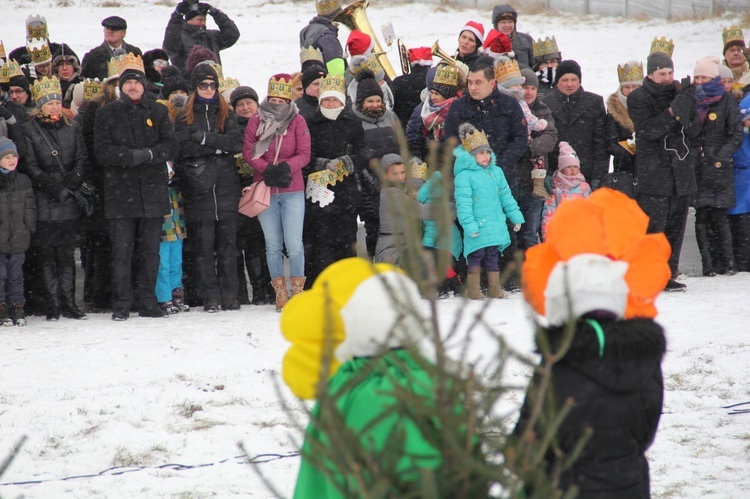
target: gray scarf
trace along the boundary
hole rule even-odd
[[[260,103],[258,111],[260,122],[256,135],[258,139],[253,148],[253,155],[252,159],[256,159],[263,155],[268,149],[274,135],[283,135],[291,121],[298,113],[298,111],[295,103],[291,101],[287,104],[283,105],[275,104],[277,105],[270,104],[267,98]]]

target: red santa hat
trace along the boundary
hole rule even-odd
[[[347,53],[351,56],[364,55],[371,53],[374,48],[374,40],[367,34],[357,30],[353,30],[347,39],[346,46]]]
[[[409,60],[411,65],[417,64],[424,66],[432,66],[433,58],[432,51],[430,47],[418,47],[416,48],[412,48],[408,50]]]
[[[502,33],[493,28],[488,33],[483,45],[485,53],[498,54],[506,54],[511,58],[516,57],[512,49],[512,43],[509,37],[504,33]]]
[[[468,21],[464,27],[460,30],[459,34],[465,31],[469,31],[474,34],[478,41],[479,45],[484,44],[484,28],[482,24],[474,21]]]

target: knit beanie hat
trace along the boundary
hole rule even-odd
[[[705,76],[713,79],[719,76],[719,66],[721,62],[719,56],[709,56],[699,59],[697,62],[694,69],[693,76]]]
[[[524,79],[523,86],[531,86],[537,88],[539,87],[539,82],[538,77],[534,71],[529,68],[525,68],[521,70],[521,74]]]
[[[205,80],[215,81],[218,86],[218,76],[216,72],[212,66],[206,61],[197,64],[191,73],[191,83],[193,88],[197,88],[198,84]]]
[[[726,78],[734,79],[734,76],[731,69],[727,66],[723,64],[719,64],[718,71],[719,69],[719,76],[720,76],[722,80]]]
[[[17,149],[15,143],[11,140],[6,137],[0,137],[0,160],[2,160],[5,156],[13,154],[14,155],[18,155]]]
[[[259,97],[256,91],[252,87],[246,86],[240,86],[233,90],[230,96],[230,102],[233,108],[236,107],[238,101],[242,99],[249,98],[259,104]]]
[[[181,71],[175,66],[168,66],[163,68],[161,77],[163,84],[161,91],[162,98],[168,99],[172,93],[178,90],[182,90],[189,94],[191,90],[187,82],[182,75]]]
[[[308,67],[302,72],[301,81],[304,91],[312,83],[316,80],[325,76],[326,75],[326,71],[324,67],[317,64],[315,64]]]
[[[572,60],[562,60],[558,65],[556,72],[555,85],[559,82],[560,78],[566,74],[574,74],[582,81],[581,67],[576,61]]]
[[[209,49],[203,47],[199,45],[195,45],[191,50],[185,64],[186,73],[190,75],[197,64],[203,61],[210,60],[216,62],[218,65],[218,59],[215,53]]]
[[[432,81],[428,89],[438,93],[446,99],[452,98],[456,96],[458,91],[457,82],[458,84],[457,70],[454,68],[444,64],[436,65],[436,70],[433,74]]]
[[[132,80],[136,80],[140,82],[145,88],[147,84],[145,73],[139,70],[133,68],[124,70],[120,75],[119,80],[119,88],[121,89],[126,81]]]
[[[370,70],[365,69],[359,72],[356,77],[358,83],[356,97],[356,107],[360,108],[365,99],[372,96],[378,96],[384,98],[383,92],[379,84],[375,79],[375,77]]]
[[[472,124],[467,122],[460,125],[458,131],[458,132],[463,148],[475,157],[478,153],[486,151],[492,153],[491,147],[490,147],[485,133],[476,129]]]
[[[385,154],[381,159],[380,164],[381,172],[384,174],[389,166],[399,163],[400,164],[405,164],[405,162],[401,156],[397,154],[393,153]]]
[[[30,98],[31,96],[30,86],[28,79],[22,75],[11,77],[8,83],[8,87],[21,87],[27,93]]]
[[[663,52],[658,51],[653,53],[649,54],[647,61],[647,73],[648,75],[652,74],[656,71],[663,69],[668,68],[674,69],[674,65],[672,60],[667,54]],[[559,67],[558,70],[559,73]]]
[[[569,166],[576,166],[580,167],[580,161],[577,154],[574,149],[570,146],[568,142],[561,141],[558,146],[559,149],[558,164],[557,170],[560,171]]]
[[[465,31],[471,32],[475,37],[477,41],[477,49],[484,43],[484,28],[482,24],[474,21],[469,21],[460,29],[459,35]]]

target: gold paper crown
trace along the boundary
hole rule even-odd
[[[226,91],[230,91],[235,89],[241,85],[238,79],[232,77],[228,77],[219,81],[219,93],[223,94]]]
[[[723,29],[722,36],[723,44],[725,48],[728,44],[732,42],[739,42],[744,49],[745,43],[743,31],[741,27],[737,26],[731,26],[728,28]]]
[[[657,52],[662,52],[666,54],[671,58],[674,50],[674,42],[672,39],[668,40],[664,37],[660,38],[656,38],[652,41],[650,50],[649,54]]]
[[[7,58],[7,57],[3,42],[0,39],[0,60],[1,58],[4,62]]]
[[[0,69],[0,83],[9,83],[10,79],[17,76],[25,76],[18,63],[14,60],[8,60]]]
[[[47,22],[45,18],[41,16],[29,16],[26,21],[27,40],[40,39],[46,40],[49,39],[49,35],[47,26]]]
[[[321,50],[311,46],[309,47],[303,47],[300,52],[300,64],[303,64],[308,61],[319,61],[323,64],[324,60]]]
[[[427,164],[424,162],[420,163],[415,161],[409,164],[407,173],[408,177],[413,178],[419,178],[426,181],[428,176],[428,172],[429,172]]]
[[[516,60],[509,59],[504,61],[498,61],[495,66],[495,75],[498,85],[502,82],[511,78],[520,78],[521,76],[520,70],[518,64]]]
[[[27,42],[26,48],[31,60],[31,65],[37,65],[52,61],[52,54],[48,43],[46,39],[32,39]]]
[[[86,78],[83,83],[84,87],[84,91],[83,100],[87,102],[93,100],[97,95],[101,93],[102,89],[102,82],[97,78],[93,79],[89,78]]]
[[[629,82],[641,82],[644,78],[643,62],[632,61],[623,65],[618,65],[617,69],[619,82],[622,84]]]
[[[292,88],[291,79],[286,80],[282,77],[277,80],[274,78],[270,78],[268,86],[268,98],[275,97],[290,100],[292,99]]]
[[[128,53],[119,57],[119,70],[118,75],[127,70],[132,70],[139,71],[145,73],[144,65],[141,56],[136,55],[132,53]]]
[[[341,4],[340,0],[315,0],[315,4],[318,15],[323,16],[327,16],[341,9]]]
[[[47,77],[44,76],[34,81],[31,87],[31,92],[33,100],[39,106],[45,102],[56,99],[58,100],[62,100],[62,92],[60,82],[57,76]]]
[[[345,79],[343,75],[339,75],[327,74],[321,81],[319,92],[319,96],[326,92],[332,91],[341,93],[346,95],[346,86]]]
[[[433,83],[438,84],[442,84],[457,87],[459,83],[459,71],[458,67],[451,65],[442,64],[437,67]]]
[[[533,53],[534,57],[541,57],[546,55],[555,54],[559,53],[559,49],[555,37],[546,37],[543,41],[541,38],[533,42]]]
[[[351,73],[356,77],[361,71],[366,69],[371,71],[374,75],[378,75],[379,72],[383,71],[382,66],[374,55],[370,55],[355,65],[351,67]]]
[[[122,61],[123,56],[117,56],[110,58],[107,65],[108,69],[108,79],[115,76],[119,76],[120,72],[120,68]]]
[[[477,148],[481,146],[485,146],[489,147],[489,143],[487,138],[484,132],[479,130],[473,131],[475,132],[467,133],[461,141],[463,148],[468,152],[470,152]]]

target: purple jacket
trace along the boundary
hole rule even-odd
[[[286,188],[272,188],[272,194],[289,192],[302,191],[305,187],[301,171],[303,167],[309,164],[311,156],[311,137],[305,119],[297,113],[290,123],[283,137],[280,152],[278,158],[278,163],[285,161],[289,164],[292,174],[291,184]],[[243,149],[243,156],[245,160],[254,170],[254,181],[264,180],[263,174],[268,166],[273,162],[277,145],[277,140],[275,136],[271,141],[269,147],[264,154],[253,160],[253,148],[257,139],[256,135],[260,122],[260,117],[256,114],[248,123],[246,128]]]

